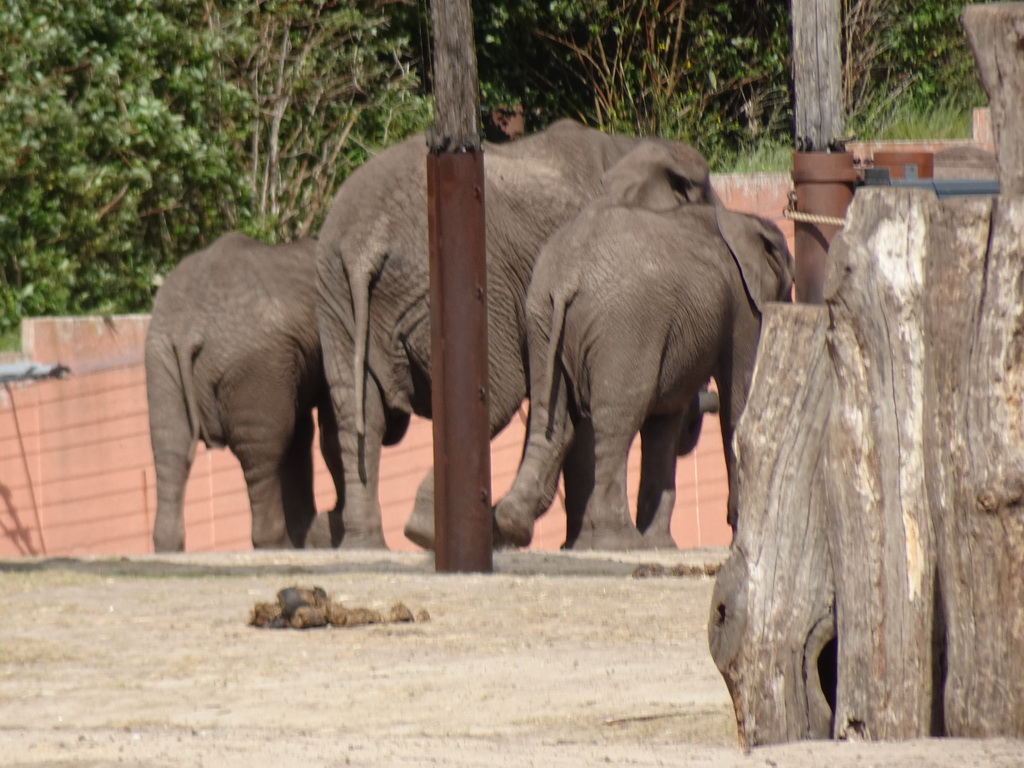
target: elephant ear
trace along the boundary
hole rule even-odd
[[[684,203],[720,203],[711,186],[708,163],[698,151],[683,143],[654,139],[643,141],[602,175],[602,179],[605,195],[615,200],[655,211],[668,211]]]
[[[784,235],[773,223],[756,216],[734,212],[718,207],[715,211],[719,231],[729,249],[742,277],[748,296],[762,315],[767,302],[790,300],[794,276],[792,259]]]

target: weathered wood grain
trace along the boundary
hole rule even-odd
[[[764,317],[761,346],[748,401],[734,438],[739,462],[739,525],[731,555],[718,577],[712,601],[709,634],[710,649],[733,697],[741,744],[747,747],[794,740],[830,737],[834,639],[833,588],[825,527],[822,446],[831,400],[831,369],[825,346],[826,312],[822,306],[780,304],[770,306]],[[824,683],[819,677],[819,660],[826,671]]]
[[[835,572],[838,649],[838,681],[835,732],[836,738],[905,739],[937,734],[942,730],[936,704],[940,672],[935,640],[936,572],[934,538],[924,480],[925,356],[923,301],[928,230],[938,202],[930,191],[866,189],[859,191],[850,209],[847,226],[831,247],[826,302],[832,320],[828,344],[834,371],[833,403],[827,440],[829,545]]]
[[[963,12],[962,22],[975,58],[981,81],[989,97],[993,130],[995,139],[1001,191],[1003,195],[1024,194],[1024,2],[970,5]]]
[[[431,0],[431,17],[435,49],[434,54],[433,86],[435,98],[435,122],[428,134],[428,144],[432,152],[453,152],[480,148],[478,73],[470,4],[469,0]]]
[[[809,138],[813,143],[813,150],[824,151],[828,144],[844,135],[842,100],[840,6],[839,0],[792,0],[793,40],[792,48],[793,62],[795,134],[798,139]]]
[[[1024,444],[1024,197],[947,201],[930,233],[929,291],[927,304],[929,408],[927,454],[929,500],[937,531],[939,572],[945,618],[947,669],[944,701],[946,733],[951,736],[1024,736]]]

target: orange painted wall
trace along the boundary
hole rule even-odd
[[[148,315],[105,318],[41,318],[24,321],[23,356],[43,363],[62,362],[73,370],[66,380],[11,385],[0,391],[0,556],[36,555],[131,554],[152,551],[150,536],[155,505],[155,480],[149,437],[142,352]],[[250,549],[249,504],[240,467],[229,451],[208,451],[199,446],[186,494],[186,546],[190,551]],[[731,535],[725,521],[727,488],[718,418],[708,416],[696,452],[678,461],[673,536],[681,548],[728,545]],[[401,444],[383,450],[381,492],[386,541],[392,549],[416,549],[401,533],[419,483],[431,462],[431,424],[416,418]],[[729,207],[758,213],[774,220],[791,240],[792,224],[782,218],[789,182],[786,173],[736,177],[715,177],[714,184]],[[491,444],[493,496],[498,499],[510,485],[520,457],[526,408]],[[564,510],[558,498],[550,511],[539,520],[533,547],[556,550],[564,540]],[[327,470],[317,455],[316,489],[319,509],[331,508],[335,500]],[[633,445],[629,481],[634,503],[639,473],[639,445]]]

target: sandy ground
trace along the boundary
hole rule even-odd
[[[864,766],[1023,766],[1024,742],[931,740],[897,744],[817,742],[740,751],[727,690],[707,650],[706,623],[713,580],[707,577],[633,578],[637,563],[720,563],[724,550],[615,556],[528,552],[497,554],[493,575],[437,575],[430,555],[406,553],[271,552],[102,559],[0,560],[0,764],[7,766],[525,766],[696,766],[789,768]],[[430,621],[340,629],[268,630],[247,625],[252,607],[291,585],[318,585],[344,604],[385,610],[397,601],[430,614]]]

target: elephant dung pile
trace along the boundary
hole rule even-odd
[[[329,626],[334,627],[352,627],[372,624],[429,621],[429,615],[423,608],[416,615],[402,602],[395,603],[386,616],[373,609],[360,607],[350,608],[331,600],[324,589],[318,586],[308,588],[294,586],[280,590],[277,595],[277,602],[257,602],[252,611],[248,624],[262,628],[291,628],[300,629]]]
[[[632,573],[632,578],[673,577],[686,577],[715,576],[721,568],[721,563],[687,564],[681,564],[669,567],[656,563],[640,563]]]

